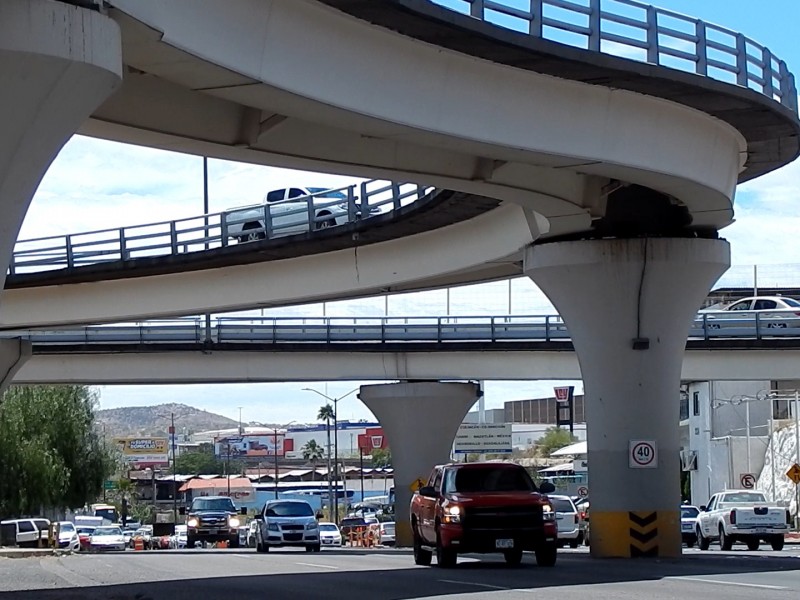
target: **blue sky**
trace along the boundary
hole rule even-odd
[[[78,137],[66,145],[48,172],[33,201],[20,234],[21,239],[96,230],[187,217],[202,213],[202,162],[201,158]],[[799,270],[784,264],[797,262],[796,232],[800,230],[800,212],[796,207],[800,168],[795,164],[740,187],[737,192],[736,223],[722,232],[732,243],[734,266],[727,276],[741,285],[752,281],[752,264],[758,264],[761,284],[797,279]],[[302,383],[163,386],[105,386],[100,389],[102,407],[181,402],[237,418],[240,405],[244,419],[278,423],[312,421],[322,398],[301,389],[309,386],[333,396],[341,396],[357,386],[359,382]],[[655,5],[739,31],[770,48],[773,53],[787,62],[790,69],[800,74],[800,46],[796,42],[796,28],[800,20],[800,0],[662,0]],[[233,206],[259,202],[268,189],[296,184],[337,187],[353,182],[353,178],[325,175],[209,160],[209,210],[214,213]],[[449,292],[450,314],[551,314],[551,305],[529,280],[519,279],[510,284],[503,282]],[[437,291],[419,294],[380,298],[268,311],[274,314],[352,316],[389,314],[395,317],[416,314],[445,314],[448,292]],[[486,386],[487,407],[502,407],[502,401],[551,394],[554,382],[489,382]],[[353,394],[340,404],[341,418],[372,418]],[[506,0],[510,5],[525,7],[528,0]],[[440,0],[455,6],[466,6],[461,0]]]

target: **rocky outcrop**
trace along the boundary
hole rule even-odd
[[[786,474],[798,459],[796,439],[796,427],[794,423],[788,423],[780,426],[772,433],[766,452],[763,469],[760,474],[756,485],[756,489],[763,491],[768,498],[789,507],[793,515],[797,514],[796,486],[793,481],[788,478]]]

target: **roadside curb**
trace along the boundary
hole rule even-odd
[[[22,548],[0,547],[0,558],[26,558],[37,557],[62,556],[72,554],[70,550],[46,548]]]

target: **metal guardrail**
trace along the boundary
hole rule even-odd
[[[556,315],[523,316],[395,317],[373,318],[218,317],[211,320],[208,329],[204,317],[149,322],[134,324],[105,325],[66,329],[30,330],[8,330],[0,333],[0,337],[21,337],[39,345],[114,345],[202,344],[209,342],[220,344],[326,344],[344,349],[353,344],[421,343],[440,344],[472,342],[484,343],[507,342],[536,342],[571,341],[569,331],[560,316]],[[762,312],[730,318],[716,314],[697,315],[689,334],[689,339],[775,339],[800,337],[800,316],[767,315]]]
[[[794,78],[784,61],[773,55],[769,49],[737,32],[668,10],[662,9],[634,0],[429,0],[447,8],[511,30],[585,49],[685,71],[752,89],[778,102],[793,112],[798,113],[797,94]]]
[[[9,275],[72,268],[102,263],[131,260],[144,257],[179,255],[208,250],[259,239],[269,239],[318,230],[366,219],[401,208],[431,193],[434,189],[415,184],[370,180],[358,184],[318,192],[285,200],[229,209],[222,212],[163,222],[17,241],[9,267]]]

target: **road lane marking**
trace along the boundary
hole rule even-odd
[[[339,567],[332,566],[328,565],[317,564],[313,563],[298,562],[295,564],[299,565],[317,568],[320,568],[334,570],[339,570]]]
[[[790,588],[772,585],[730,581],[725,581],[687,576],[676,576],[674,577],[667,577],[666,579],[678,580],[682,581],[695,582],[723,585],[752,588],[774,590],[789,590]]]
[[[504,586],[500,586],[482,583],[470,582],[456,580],[442,579],[438,579],[439,582],[469,586],[479,587],[489,589],[509,591],[516,589]]]

